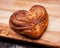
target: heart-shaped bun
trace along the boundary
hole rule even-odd
[[[24,10],[20,10],[13,13],[10,18],[9,23],[10,27],[12,28],[18,33],[25,36],[30,38],[35,39],[39,38],[45,30],[48,24],[48,16],[46,10],[43,6],[37,5],[36,5],[32,6],[32,8],[28,11]]]

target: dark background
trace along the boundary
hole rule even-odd
[[[23,41],[11,39],[2,37],[0,37],[0,48],[56,48],[54,47],[53,47],[41,44],[30,43]]]

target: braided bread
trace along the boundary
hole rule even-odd
[[[39,38],[45,30],[48,24],[48,17],[46,9],[42,6],[38,5],[36,5],[32,6],[32,7],[29,11],[23,10],[19,10],[13,13],[10,18],[9,23],[10,27],[12,28],[18,33],[25,36],[30,38],[35,39]]]

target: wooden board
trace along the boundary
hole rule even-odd
[[[48,45],[53,46],[59,46],[60,48],[60,1],[58,0],[47,0],[49,1],[45,0],[44,1],[42,0],[37,0],[39,1],[35,0],[31,1],[33,0],[0,0],[0,36],[6,37],[14,39],[21,40],[29,42],[31,42],[35,43]],[[17,33],[12,30],[9,26],[9,18],[13,12],[17,11],[18,10],[29,10],[31,7],[32,6],[34,5],[41,5],[45,7],[48,13],[49,22],[48,25],[47,29],[44,33],[40,39],[36,40],[29,39],[17,34]]]

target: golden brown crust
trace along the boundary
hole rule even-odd
[[[40,37],[46,28],[48,23],[48,16],[46,10],[43,6],[38,5],[34,5],[29,11],[29,12],[24,10],[20,10],[12,14],[12,17],[11,15],[9,23],[10,25],[13,29],[18,31],[18,33],[26,36],[33,39],[36,39]]]

